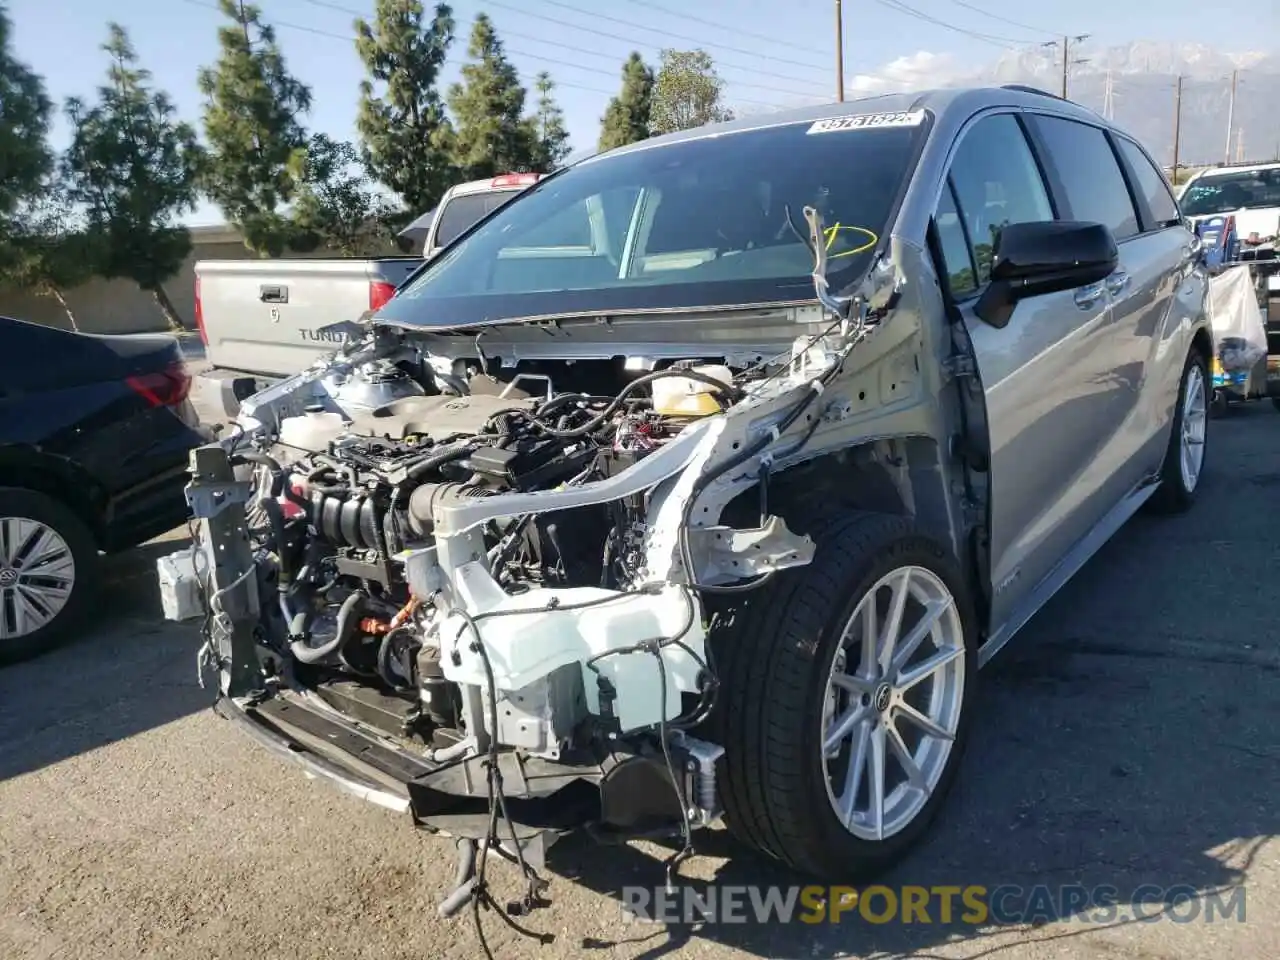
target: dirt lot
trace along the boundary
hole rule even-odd
[[[1214,425],[1211,471],[1198,510],[1173,522],[1138,518],[1041,614],[985,674],[977,733],[956,791],[930,841],[886,882],[906,884],[1105,884],[1124,894],[1144,884],[1212,889],[1245,885],[1247,921],[1089,924],[1068,915],[1039,926],[977,930],[956,925],[870,925],[855,918],[837,927],[734,925],[671,929],[620,923],[619,887],[661,883],[658,847],[608,851],[573,842],[553,850],[552,906],[528,920],[557,939],[546,947],[514,937],[491,915],[485,927],[498,957],[620,956],[777,957],[850,956],[1184,958],[1273,956],[1280,937],[1280,803],[1280,634],[1273,622],[1280,551],[1280,417],[1269,406],[1243,410]],[[475,957],[480,952],[468,917],[445,923],[434,916],[453,866],[446,845],[417,836],[401,818],[349,799],[266,756],[208,710],[211,694],[196,687],[193,632],[160,622],[150,563],[181,538],[120,559],[96,629],[72,647],[0,674],[0,957],[13,958]],[[705,855],[690,866],[691,884],[795,882],[712,835]],[[514,893],[514,873],[500,866],[499,884]]]

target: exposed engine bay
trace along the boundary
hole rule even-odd
[[[683,835],[669,871],[692,852],[691,832],[719,817],[715,764],[726,748],[705,731],[721,689],[711,643],[719,601],[764,585],[779,571],[811,562],[815,547],[771,497],[770,476],[868,436],[872,420],[890,436],[925,432],[914,418],[928,387],[918,364],[920,329],[909,313],[894,337],[878,336],[900,296],[889,269],[870,276],[857,296],[837,301],[826,292],[821,252],[814,280],[820,302],[699,318],[662,337],[653,318],[426,332],[376,325],[334,357],[249,399],[230,438],[194,452],[188,498],[200,526],[194,564],[206,622],[202,666],[218,673],[222,710],[253,718],[259,740],[367,799],[410,812],[420,826],[460,838],[459,893],[440,909],[451,914],[475,893],[477,849],[503,853],[535,876],[540,843],[584,827],[602,839]],[[909,496],[911,463],[890,441],[874,441],[847,460],[863,458]]]
[[[478,505],[502,495],[569,490],[613,477],[667,444],[697,417],[721,411],[742,395],[727,367],[683,365],[632,378],[615,394],[556,390],[542,373],[546,394],[534,397],[483,372],[471,375],[467,394],[448,393],[431,376],[415,379],[403,364],[371,359],[333,390],[334,410],[319,404],[279,420],[274,441],[263,452],[240,451],[232,459],[255,467],[255,493],[248,506],[251,537],[275,567],[279,611],[268,610],[263,621],[316,689],[369,688],[357,697],[383,730],[429,748],[446,749],[480,724],[468,711],[498,707],[497,740],[553,760],[571,751],[590,717],[608,717],[618,733],[677,718],[683,697],[707,693],[699,688],[702,638],[695,605],[675,584],[656,591],[646,577],[644,496],[491,518],[458,533],[465,541],[459,598],[469,601],[452,620],[430,584],[438,561],[437,524],[442,511]],[[595,635],[669,634],[682,648],[665,689],[671,708],[663,711],[649,694],[656,686],[652,662],[636,668],[593,663],[598,683],[584,685],[580,661],[618,646]],[[578,635],[537,612],[553,600],[595,610]],[[457,617],[486,623],[487,667],[465,653],[473,638],[451,636],[473,625]],[[486,702],[487,669],[495,672],[497,703]],[[600,366],[578,379],[608,380]],[[467,680],[480,688],[471,702],[463,694]]]

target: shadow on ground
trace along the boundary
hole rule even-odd
[[[1244,884],[1258,849],[1280,826],[1274,799],[1280,786],[1280,747],[1273,746],[1280,715],[1274,692],[1280,667],[1265,572],[1280,543],[1280,520],[1271,508],[1276,467],[1240,448],[1232,459],[1245,465],[1244,476],[1211,475],[1196,510],[1181,518],[1138,517],[1055,598],[983,675],[979,715],[958,783],[927,842],[881,883],[896,889],[905,885],[1012,888],[1000,901],[1008,926],[944,923],[934,899],[927,921],[870,923],[853,910],[841,924],[715,923],[665,926],[622,923],[625,886],[662,889],[664,849],[655,856],[631,847],[605,853],[584,842],[564,841],[550,852],[550,869],[565,882],[581,883],[618,901],[618,936],[580,944],[583,951],[661,957],[710,941],[770,959],[827,956],[925,957],[945,944],[948,958],[993,956],[1029,936],[1056,940],[1162,913],[1165,922],[1204,921],[1211,907],[1232,913],[1245,902]],[[679,884],[707,900],[709,885],[801,885],[806,881],[735,847],[726,832],[705,837],[701,851],[724,862],[717,870]],[[1218,426],[1224,447],[1237,443],[1239,426]],[[1028,899],[1036,884],[1048,885],[1050,899]],[[1076,922],[1028,934],[1027,929],[1069,919]],[[885,910],[882,894],[872,913]]]
[[[162,620],[155,571],[155,559],[189,544],[185,539],[156,541],[104,561],[108,574],[95,611],[81,636],[36,659],[0,669],[0,780],[27,773],[172,721],[208,706],[212,696],[195,683],[196,629]]]

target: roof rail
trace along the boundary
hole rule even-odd
[[[1065,100],[1061,96],[1033,86],[1024,84],[1005,84],[1000,88],[1008,90],[1015,91],[1048,97],[1060,100]]]
[[[1262,160],[1240,161],[1224,162],[1220,161],[1211,165],[1214,168],[1245,167],[1255,167],[1271,165],[1280,163],[1280,157],[1274,159]]]

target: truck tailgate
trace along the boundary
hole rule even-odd
[[[328,325],[353,321],[370,309],[371,297],[387,294],[422,263],[420,258],[339,259],[201,260],[195,266],[202,330],[207,343],[207,358],[214,367],[248,372],[270,377],[294,374],[341,345],[341,336],[322,331]]]

